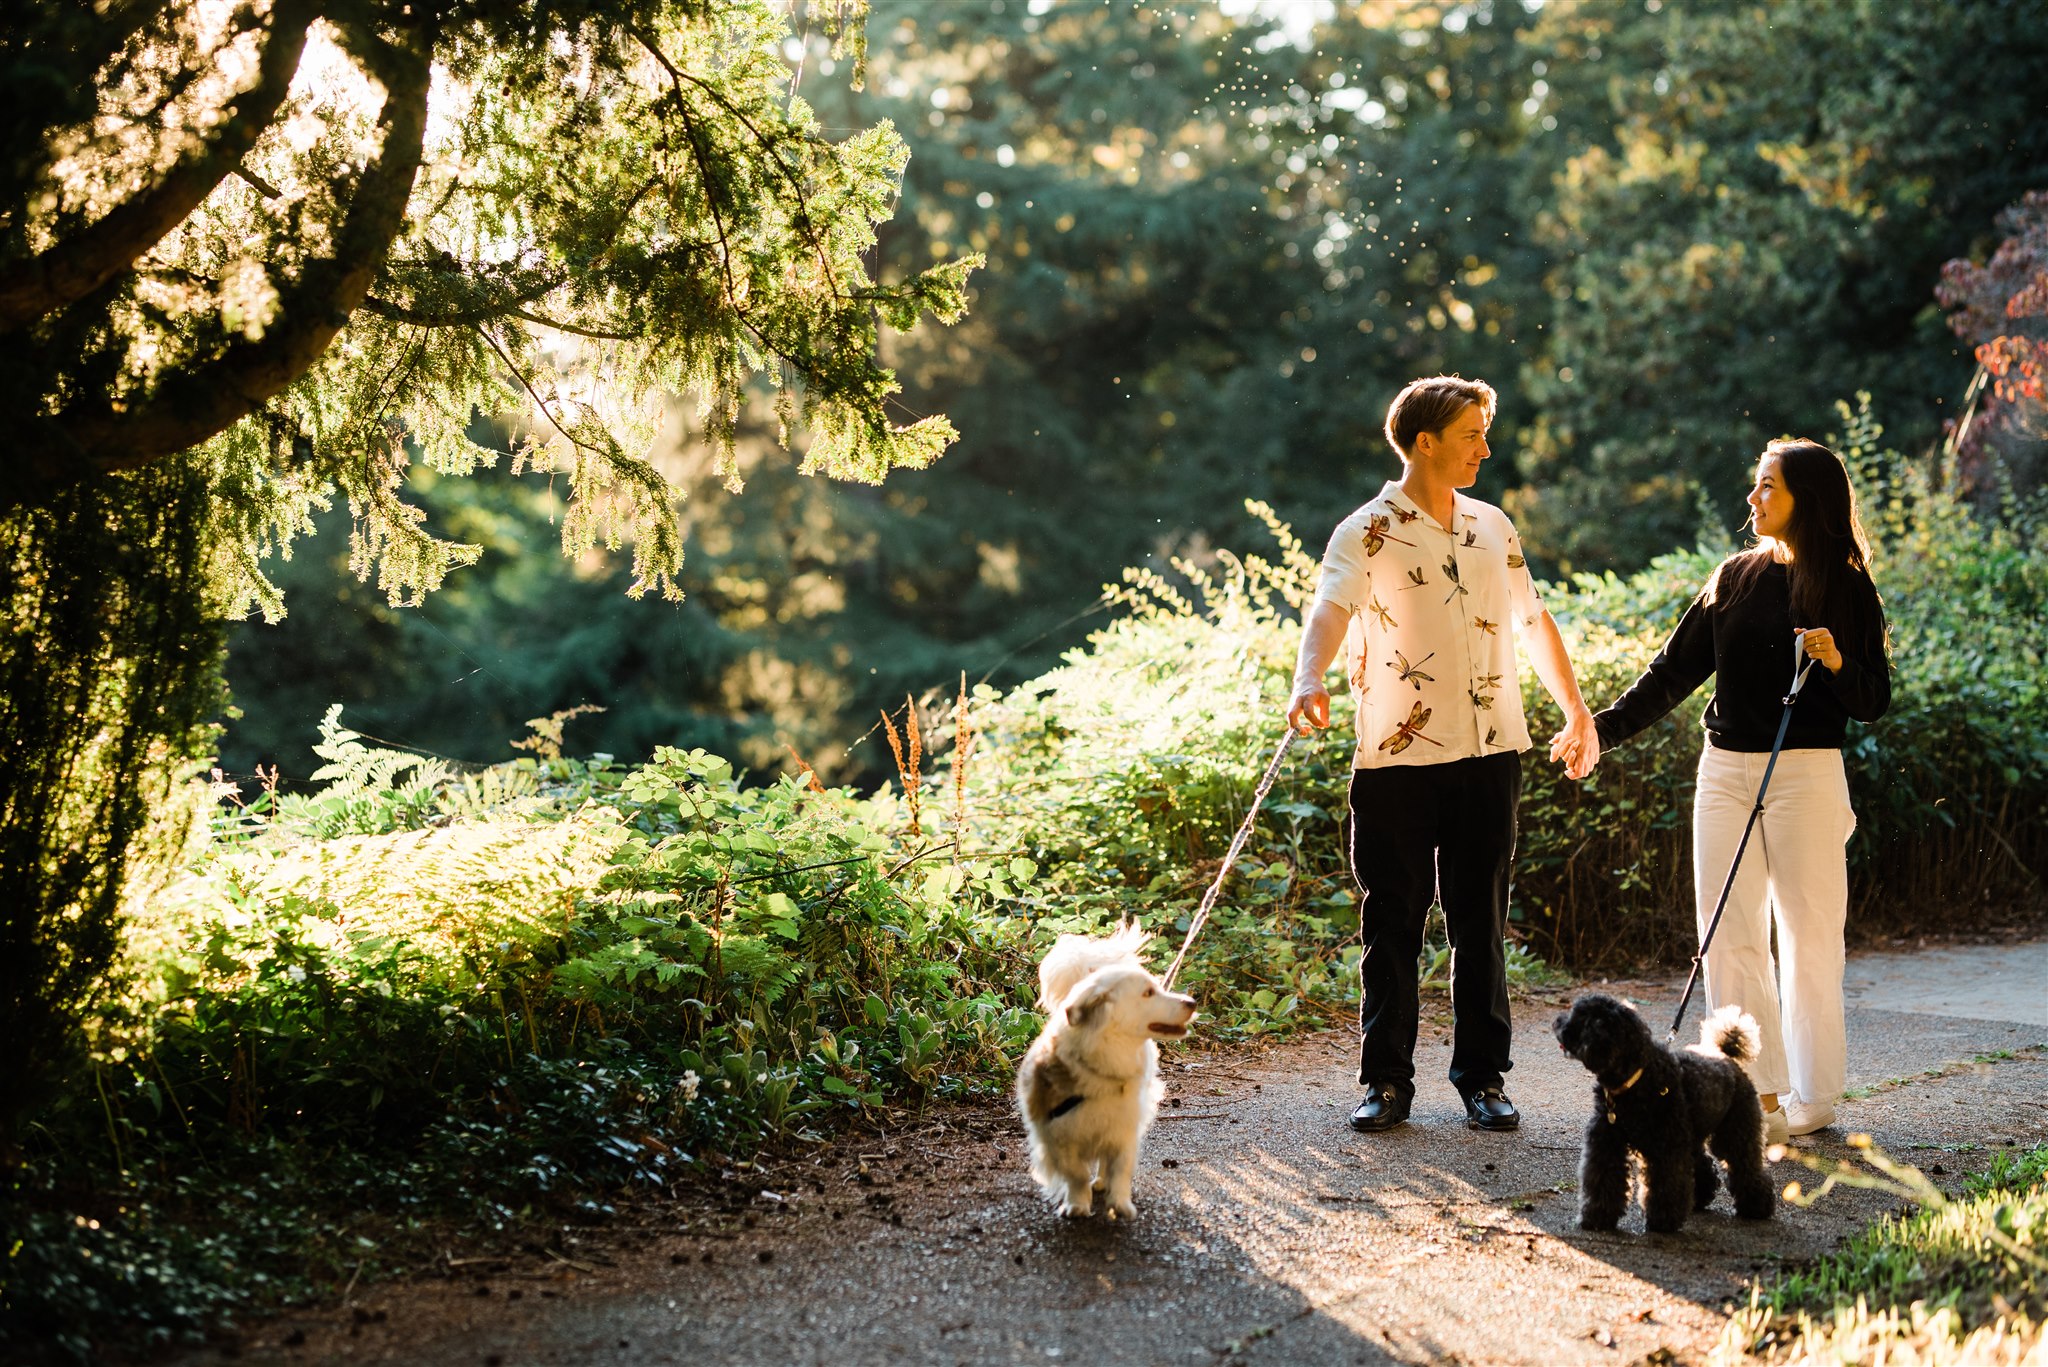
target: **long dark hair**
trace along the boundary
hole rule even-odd
[[[1827,627],[1855,649],[1884,648],[1884,622],[1870,567],[1870,548],[1843,460],[1826,445],[1802,438],[1770,441],[1762,455],[1778,457],[1780,483],[1793,502],[1792,516],[1781,537],[1790,551],[1790,612],[1795,627]],[[1750,590],[1774,559],[1769,537],[1726,561],[1717,571],[1707,593],[1709,603],[1724,595],[1732,602]]]

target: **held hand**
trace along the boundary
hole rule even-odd
[[[1838,672],[1843,664],[1843,658],[1838,649],[1829,630],[1824,628],[1796,629],[1799,649],[1806,655],[1819,662],[1831,672]]]
[[[1289,727],[1299,735],[1309,735],[1315,730],[1327,729],[1330,724],[1330,695],[1320,684],[1297,690],[1289,703],[1287,717]]]
[[[1568,777],[1576,781],[1587,777],[1600,758],[1600,745],[1592,714],[1581,705],[1568,714],[1565,726],[1550,741],[1550,759],[1563,762]]]

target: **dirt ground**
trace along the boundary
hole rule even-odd
[[[455,1260],[406,1282],[359,1290],[343,1305],[285,1315],[183,1360],[340,1364],[1019,1364],[1686,1363],[1702,1358],[1752,1279],[1824,1252],[1895,1202],[1846,1189],[1763,1224],[1735,1220],[1724,1192],[1678,1236],[1645,1236],[1636,1211],[1616,1234],[1586,1234],[1575,1228],[1578,1137],[1591,1102],[1588,1076],[1552,1043],[1547,1025],[1567,994],[1518,1002],[1512,1095],[1525,1115],[1519,1134],[1473,1133],[1449,1084],[1447,1016],[1426,1020],[1412,1123],[1385,1136],[1357,1136],[1344,1123],[1358,1096],[1352,1035],[1338,1029],[1262,1050],[1169,1053],[1169,1099],[1140,1167],[1136,1222],[1061,1222],[1041,1203],[1023,1172],[1021,1131],[1000,1109],[951,1109],[894,1133],[849,1136],[811,1157],[733,1172],[711,1197],[655,1208],[507,1260]],[[2048,944],[1856,956],[1850,969],[1851,1090],[1838,1127],[1800,1141],[1775,1174],[1813,1184],[1796,1153],[1844,1155],[1852,1129],[1948,1182],[1997,1150],[2048,1138]],[[1634,999],[1661,1025],[1677,1000],[1674,983],[1605,984]]]

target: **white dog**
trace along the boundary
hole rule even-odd
[[[1017,1085],[1018,1102],[1029,1135],[1031,1174],[1062,1215],[1090,1216],[1096,1188],[1102,1189],[1112,1217],[1133,1218],[1132,1179],[1143,1135],[1152,1123],[1163,1091],[1157,1072],[1157,1036],[1183,1037],[1196,1012],[1194,999],[1167,991],[1139,961],[1137,954],[1150,937],[1139,927],[1129,923],[1108,939],[1063,935],[1040,966],[1041,1005],[1049,1019],[1021,1065]]]

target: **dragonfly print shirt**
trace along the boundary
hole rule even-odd
[[[1322,562],[1316,601],[1332,603],[1350,615],[1344,656],[1357,710],[1354,768],[1429,764],[1530,748],[1531,742],[1521,702],[1515,636],[1535,626],[1544,611],[1514,528],[1504,511],[1484,502],[1455,494],[1451,528],[1446,528],[1413,504],[1391,480],[1379,494],[1337,526]]]

